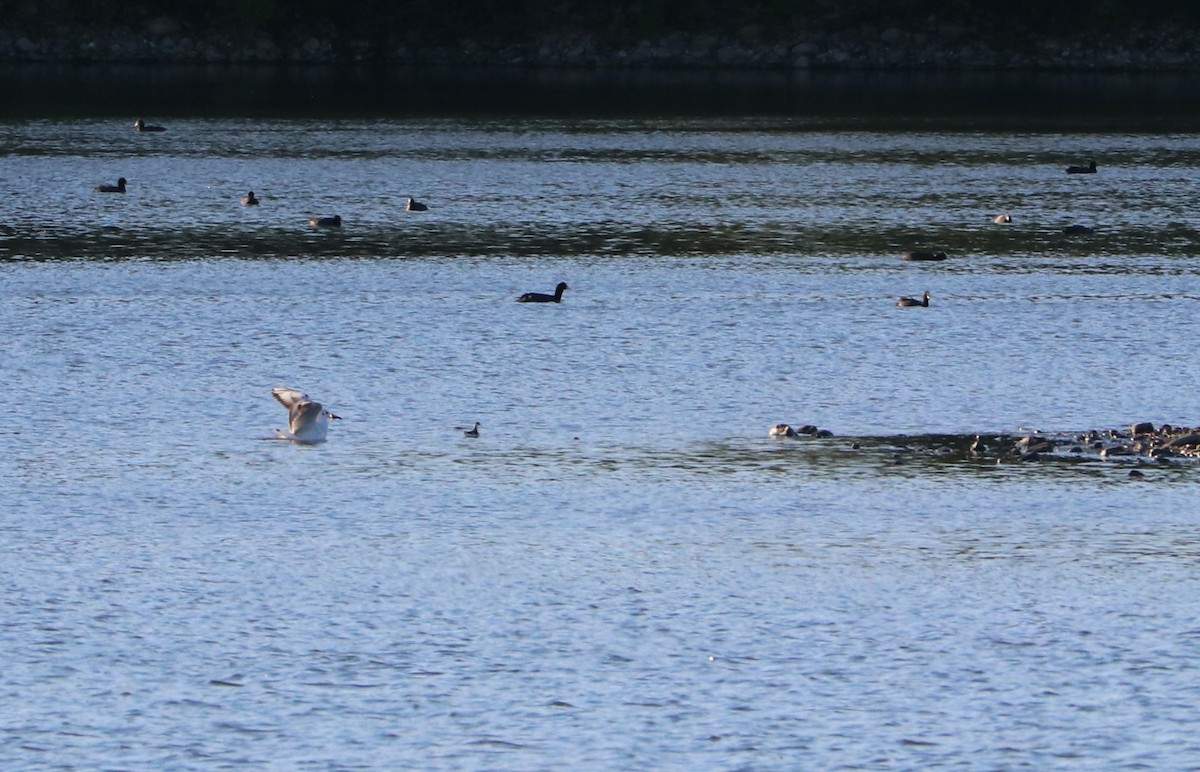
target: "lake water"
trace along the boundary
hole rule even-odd
[[[21,96],[0,118],[0,384],[8,404],[0,438],[0,758],[6,768],[905,769],[1195,768],[1200,763],[1200,470],[1188,462],[999,463],[966,455],[921,452],[926,438],[1124,427],[1137,420],[1195,425],[1200,380],[1200,124],[1166,79],[1129,85],[1122,97],[1067,100],[1047,111],[1060,92],[1110,94],[1037,79],[1025,102],[1011,83],[982,92],[946,83],[391,83],[384,99],[366,99],[372,83],[313,80],[278,90],[246,80],[16,79]],[[270,397],[274,386],[303,388],[343,418],[313,447],[269,440],[287,413]],[[773,440],[767,429],[780,421],[826,427],[834,438]],[[561,305],[516,304],[522,293],[571,284]],[[940,264],[900,261],[909,249],[945,251]],[[332,232],[307,227],[309,217],[340,214],[344,225]],[[931,292],[930,307],[900,309],[896,297]],[[93,186],[128,178],[128,194],[92,193]],[[1097,175],[1067,175],[1063,167],[1095,158]],[[137,115],[169,129],[135,133]],[[1068,236],[1062,228],[1083,223],[1094,233]],[[404,212],[410,194],[430,211]]]

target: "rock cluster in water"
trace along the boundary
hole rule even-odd
[[[937,461],[1000,464],[1038,462],[1130,461],[1136,463],[1200,460],[1200,428],[1180,427],[1142,422],[1125,428],[1076,432],[984,435],[948,434],[840,437],[839,443],[849,442],[851,451],[887,451],[899,464],[907,456]],[[810,425],[794,428],[787,424],[778,424],[771,427],[769,435],[775,438],[831,438],[833,433]]]
[[[1151,422],[1141,422],[1124,429],[1093,430],[1081,432],[981,435],[932,435],[913,437],[861,438],[855,447],[875,446],[912,451],[918,454],[962,458],[976,461],[1001,463],[1052,461],[1118,460],[1166,462],[1172,460],[1200,459],[1200,428],[1178,427],[1165,424],[1156,428]]]
[[[1150,422],[1134,423],[1129,429],[1094,430],[1074,435],[1052,435],[1032,434],[1007,442],[1002,439],[997,444],[997,457],[1001,460],[1037,461],[1047,454],[1063,454],[1080,455],[1091,453],[1104,458],[1138,457],[1156,459],[1185,458],[1200,458],[1200,430],[1186,427],[1176,427],[1165,424],[1157,428]]]
[[[0,61],[28,62],[280,63],[325,64],[355,62],[414,64],[612,68],[853,69],[1049,69],[1151,71],[1200,69],[1200,50],[1187,30],[1167,26],[1151,29],[1124,29],[1118,34],[1086,35],[1056,30],[1032,31],[977,29],[931,19],[913,29],[867,24],[783,31],[752,24],[719,32],[667,32],[656,35],[606,35],[577,31],[546,33],[529,40],[457,38],[452,42],[434,40],[417,28],[396,31],[376,40],[348,38],[322,29],[284,32],[253,31],[241,35],[194,29],[174,18],[162,15],[135,25],[78,28],[36,16],[23,24],[14,19],[0,29]]]

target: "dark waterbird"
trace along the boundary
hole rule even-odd
[[[902,253],[901,259],[907,261],[927,262],[928,261],[942,261],[948,258],[945,252],[916,251],[907,251]]]
[[[532,292],[521,295],[516,302],[529,303],[546,303],[551,302],[556,303],[560,303],[562,298],[563,292],[570,287],[564,282],[560,282],[556,287],[553,295]]]
[[[407,211],[427,211],[429,207],[425,204],[417,201],[412,197],[410,196],[407,201],[406,208]]]
[[[134,123],[135,130],[139,132],[162,132],[166,130],[165,127],[154,125],[146,125],[143,120],[139,118]]]
[[[310,218],[309,225],[313,227],[330,228],[340,228],[342,224],[342,220],[339,214],[329,217]]]
[[[1095,161],[1091,160],[1087,166],[1072,165],[1067,167],[1066,173],[1071,174],[1093,174],[1097,172],[1097,166]]]
[[[115,185],[102,184],[94,188],[94,192],[109,193],[126,193],[126,189],[127,181],[125,177],[120,177]]]
[[[897,307],[929,307],[930,296],[929,292],[925,292],[921,301],[911,297],[902,297],[897,302]]]
[[[260,201],[256,197],[254,191],[249,191],[248,194],[240,201],[244,205],[259,205]]]
[[[784,423],[772,425],[769,430],[769,436],[776,438],[799,438],[803,436],[808,436],[820,438],[828,438],[834,436],[831,431],[824,429],[819,429],[816,425],[807,424],[797,427]]]

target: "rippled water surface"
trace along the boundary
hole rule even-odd
[[[1103,429],[1140,421],[1197,424],[1200,134],[1175,118],[1111,127],[1101,109],[1062,125],[1021,112],[1012,121],[888,122],[823,110],[581,112],[268,111],[235,101],[233,111],[143,117],[169,131],[138,135],[129,116],[38,114],[0,120],[0,159],[8,189],[0,229],[0,379],[9,408],[0,429],[0,544],[4,550],[0,754],[7,768],[772,768],[1186,768],[1200,763],[1195,703],[1200,649],[1197,469],[1189,462],[992,463],[962,453],[918,454],[919,437]],[[264,441],[287,421],[270,388],[301,387],[341,416],[323,446]],[[829,428],[832,439],[770,440],[766,429],[779,421]],[[570,282],[562,305],[515,304],[514,298]],[[902,262],[906,249],[945,250],[945,263]],[[897,309],[895,298],[927,291],[930,308]],[[340,231],[310,229],[310,216],[341,215]],[[1063,167],[1092,158],[1100,173],[1067,176]],[[91,190],[127,177],[125,196]],[[426,213],[403,211],[409,194],[430,205]]]

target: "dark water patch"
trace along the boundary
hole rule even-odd
[[[1191,75],[1059,74],[1007,72],[888,73],[608,71],[480,67],[367,68],[363,67],[59,65],[3,65],[0,74],[9,88],[0,110],[0,119],[87,116],[155,117],[156,123],[182,116],[341,117],[457,115],[678,116],[767,115],[804,116],[820,120],[824,128],[899,130],[984,126],[1007,131],[1043,127],[1073,130],[1192,130],[1200,116],[1200,91]]]
[[[867,475],[905,477],[954,474],[972,478],[1008,479],[1026,477],[1124,479],[1135,469],[1149,479],[1194,482],[1194,471],[1200,458],[1200,446],[1180,446],[1167,452],[1153,450],[1169,441],[1142,445],[1119,429],[1102,432],[1041,433],[1032,435],[980,434],[877,435],[785,438],[757,440],[739,439],[704,443],[691,448],[585,444],[548,447],[519,446],[490,449],[453,460],[466,465],[484,468],[505,467],[510,474],[525,469],[537,474],[553,471],[558,479],[583,479],[609,476],[658,479],[687,478],[698,480],[744,479],[747,475],[777,482],[798,475],[813,479],[834,479]]]
[[[1154,272],[1192,275],[1200,269],[1191,263],[1163,264],[1161,260],[1200,257],[1200,237],[1188,228],[1169,235],[1147,228],[1118,229],[1087,240],[1069,239],[1051,229],[994,234],[943,226],[920,229],[859,223],[822,228],[778,221],[716,223],[697,221],[652,227],[623,222],[567,223],[518,222],[493,225],[446,221],[380,223],[354,221],[347,217],[340,231],[314,230],[302,224],[260,226],[218,225],[165,229],[148,226],[113,225],[53,230],[20,224],[0,228],[0,261],[111,260],[174,260],[226,256],[271,258],[501,256],[532,257],[613,256],[754,256],[855,257],[869,261],[856,267],[895,269],[904,250],[926,246],[947,252],[947,260],[936,263],[909,263],[907,269],[931,275],[983,270],[1012,272],[1055,268],[1086,273],[1117,274]],[[1149,263],[1138,256],[1154,255]]]

